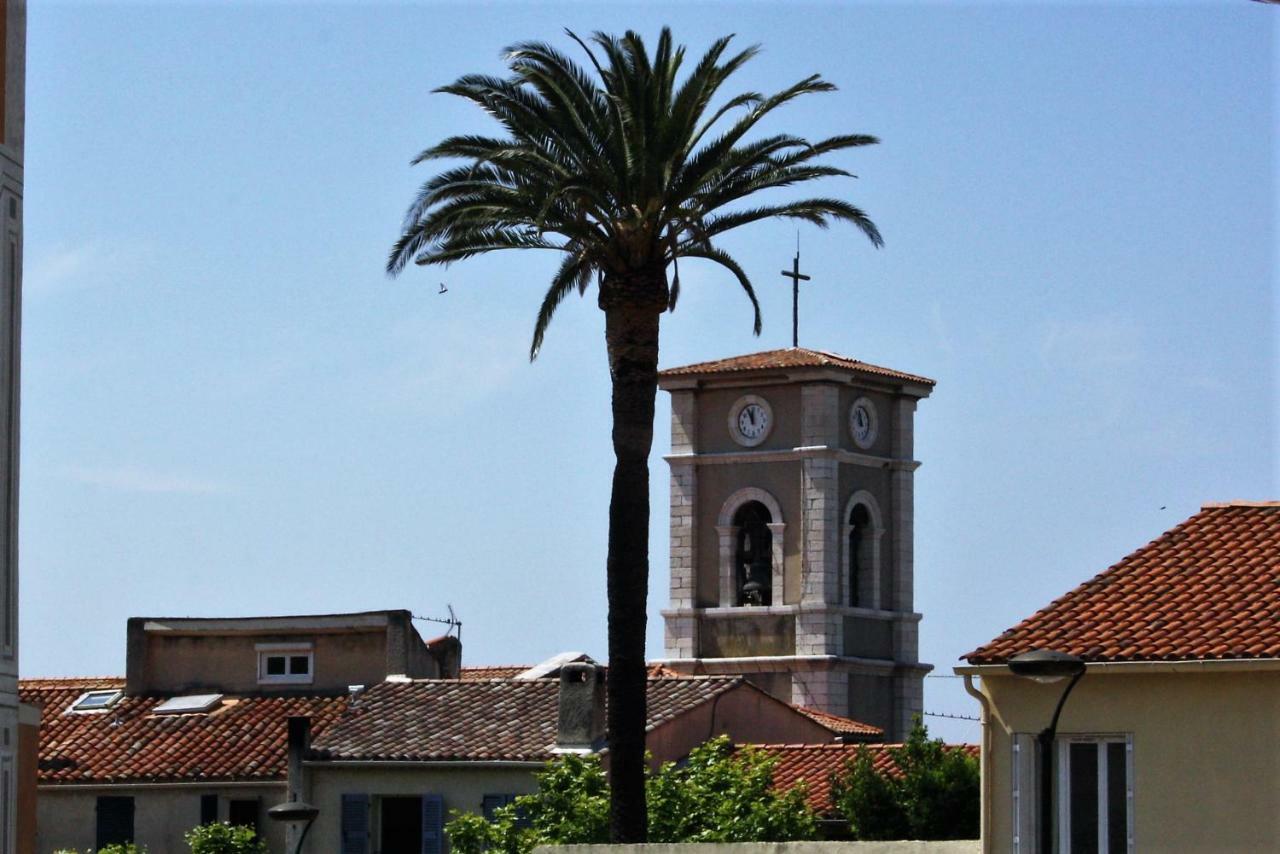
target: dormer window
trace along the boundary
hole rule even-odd
[[[258,684],[311,684],[313,680],[313,647],[309,644],[258,644],[256,648],[258,655]]]
[[[96,712],[108,710],[122,695],[122,691],[115,689],[89,691],[83,694],[69,707],[68,711],[80,713],[85,712]]]

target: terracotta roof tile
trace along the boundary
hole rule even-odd
[[[225,696],[218,708],[206,714],[152,715],[152,710],[171,696],[124,696],[103,713],[66,713],[70,706],[86,691],[124,688],[123,678],[93,678],[89,679],[25,679],[18,682],[21,702],[42,706],[39,736],[38,783],[43,784],[196,781],[283,780],[285,776],[286,718],[296,715],[310,716],[314,733],[321,733],[347,705],[348,696]]]
[[[845,717],[835,715],[809,708],[796,706],[796,710],[836,733],[841,734],[867,736],[883,736],[885,732],[881,728]]]
[[[833,353],[803,348],[787,348],[676,367],[663,370],[658,374],[661,378],[756,371],[827,367],[833,367],[905,381],[933,386],[935,381],[928,378],[875,365]]]
[[[483,666],[465,666],[460,669],[460,679],[464,681],[470,681],[511,678],[528,670],[531,665],[485,665]]]
[[[416,761],[546,761],[552,758],[557,726],[559,681],[554,679],[517,680],[499,679],[483,681],[453,680],[423,680],[381,683],[360,694],[337,723],[313,741],[313,754],[318,758],[349,760]],[[648,730],[652,729],[746,682],[739,677],[650,678],[648,685]]]
[[[752,745],[758,750],[777,760],[772,776],[775,789],[786,790],[800,783],[806,784],[808,805],[819,815],[830,815],[836,811],[831,801],[831,777],[842,772],[846,764],[854,761],[861,747],[871,752],[874,769],[882,773],[899,774],[893,751],[902,744],[844,744],[792,745]],[[950,749],[962,749],[977,758],[979,750],[978,745],[952,745]]]
[[[1238,502],[1207,505],[1198,513],[983,646],[962,657],[972,664],[1002,663],[1020,652],[1044,648],[1077,655],[1088,661],[1155,661],[1270,658],[1280,657],[1280,502]]]

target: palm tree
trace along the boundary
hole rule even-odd
[[[608,745],[610,753],[611,836],[616,843],[644,841],[647,823],[644,794],[645,642],[650,508],[648,458],[652,443],[661,314],[674,309],[679,295],[678,259],[706,259],[729,270],[754,305],[754,333],[760,333],[759,306],[745,270],[713,242],[720,234],[757,221],[783,216],[825,227],[831,221],[847,221],[878,247],[882,240],[873,222],[856,206],[832,197],[741,206],[734,204],[763,191],[850,173],[815,161],[823,154],[878,142],[868,135],[840,135],[814,143],[791,134],[748,137],[766,115],[801,96],[835,89],[815,73],[771,96],[745,91],[711,107],[725,81],[760,50],[753,46],[729,56],[730,36],[717,40],[682,81],[677,79],[685,54],[665,27],[651,56],[638,34],[595,34],[588,43],[568,32],[589,59],[594,75],[547,43],[518,43],[505,54],[510,77],[467,75],[437,90],[473,101],[501,124],[503,136],[452,136],[418,154],[413,163],[446,158],[467,161],[428,179],[410,205],[386,268],[397,276],[411,259],[419,265],[446,264],[500,249],[542,249],[563,254],[536,319],[529,358],[535,359],[554,311],[572,291],[583,295],[594,281],[606,322],[605,338],[612,385],[613,445],[616,459],[610,504],[607,567],[608,609]]]

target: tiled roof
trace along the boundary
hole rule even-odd
[[[864,745],[840,744],[792,745],[751,745],[756,749],[775,759],[777,763],[773,771],[773,784],[776,789],[788,789],[802,782],[806,784],[808,805],[819,815],[828,815],[836,811],[831,801],[831,776],[842,773],[847,763],[852,763],[861,747],[871,752],[874,769],[882,773],[896,774],[900,773],[892,752],[902,744],[868,744]],[[950,749],[962,749],[977,758],[979,750],[978,745],[953,745]]]
[[[84,679],[24,679],[18,684],[21,702],[42,706],[39,739],[38,783],[42,784],[67,783],[127,783],[284,780],[288,716],[309,715],[314,732],[322,733],[347,705],[348,696],[225,696],[218,708],[206,714],[153,715],[151,711],[169,696],[124,696],[103,713],[66,713],[68,708],[86,691],[124,688],[123,678],[92,678]]]
[[[326,759],[404,761],[550,761],[557,731],[559,681],[554,679],[518,680],[500,679],[487,681],[431,680],[380,683],[361,694],[337,723],[313,741],[313,756]],[[746,683],[741,677],[652,678],[648,684],[648,731],[732,689]]]
[[[786,348],[660,370],[660,378],[755,371],[806,368],[833,367],[934,386],[935,380],[864,362],[829,352],[802,348]]]
[[[472,681],[511,678],[529,669],[529,665],[486,665],[484,666],[465,666],[460,669],[460,679],[464,681]]]
[[[505,679],[514,677],[530,669],[532,665],[482,665],[478,666],[461,667],[459,679],[466,681],[473,681],[491,679]],[[660,664],[649,664],[648,669],[649,678],[667,677],[672,678],[679,678],[681,674]],[[545,678],[554,678],[552,675]]]
[[[1280,658],[1280,502],[1239,502],[1206,505],[1202,511],[963,658],[974,664],[1002,663],[1019,653],[1041,647],[1080,656],[1089,662]]]
[[[795,706],[798,711],[834,732],[840,734],[866,736],[883,736],[885,732],[881,728],[845,717],[834,715],[815,709]]]

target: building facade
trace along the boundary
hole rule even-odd
[[[931,392],[934,381],[821,351],[793,348],[664,370],[658,383],[672,398],[670,607],[665,612],[667,666],[683,673],[743,674],[772,694],[796,705],[855,719],[883,728],[890,740],[902,740],[923,707],[923,677],[932,667],[918,661],[918,614],[913,607],[913,581],[913,426],[916,403]]]
[[[1211,505],[972,652],[955,672],[966,677],[983,710],[983,851],[1004,854],[1044,852],[1040,837],[1047,829],[1058,851],[1269,852],[1280,846],[1280,645],[1280,502],[1233,502]],[[1050,650],[1083,659],[1085,671],[1073,688],[1066,680],[1045,683],[1013,674],[1009,659],[1033,650]],[[1048,754],[1038,736],[1048,728],[1060,703],[1061,713]],[[1042,785],[1046,762],[1051,783],[1048,793]]]
[[[34,722],[33,711],[20,709],[18,694],[18,488],[23,166],[25,106],[25,42],[26,4],[17,0],[0,0],[0,66],[3,70],[3,82],[0,86],[0,311],[0,468],[4,472],[0,485],[0,854],[21,850],[19,846],[19,790],[23,770],[33,773],[35,769],[20,769],[20,743],[23,730],[30,736]]]

